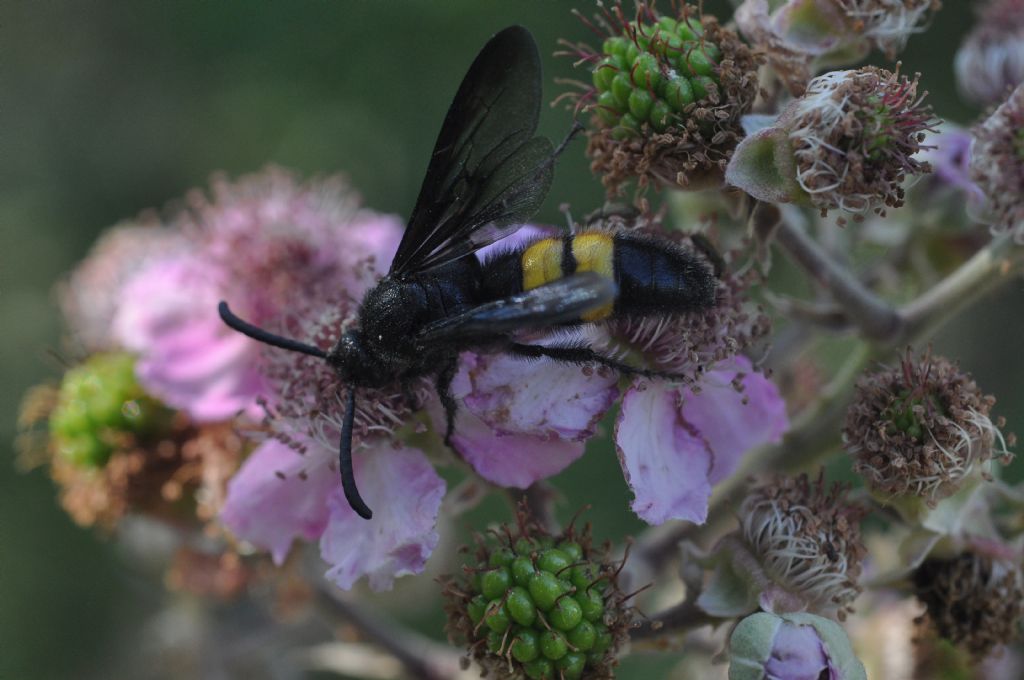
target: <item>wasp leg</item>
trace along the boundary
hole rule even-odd
[[[457,357],[452,359],[442,368],[437,377],[436,384],[436,390],[440,399],[446,415],[446,431],[444,439],[445,445],[451,446],[450,440],[454,430],[457,411],[457,404],[451,392],[451,385],[457,372],[458,362]]]
[[[412,387],[412,383],[405,383],[401,385],[402,393],[402,398],[408,408],[414,412],[420,409],[421,405]]]
[[[594,363],[611,368],[625,375],[637,375],[649,378],[661,378],[673,380],[683,380],[685,376],[657,370],[636,367],[602,355],[587,346],[544,346],[515,343],[506,346],[506,351],[514,355],[526,358],[538,358],[545,357],[568,363],[579,364]]]

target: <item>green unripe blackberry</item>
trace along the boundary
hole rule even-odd
[[[555,670],[553,665],[550,660],[542,657],[528,663],[524,664],[524,671],[530,680],[548,680],[553,679]]]
[[[516,635],[511,644],[510,649],[512,656],[518,661],[525,663],[530,662],[538,658],[540,651],[538,635],[534,630],[527,628],[522,628],[517,631]]]
[[[640,191],[650,184],[702,188],[722,186],[724,170],[744,133],[740,119],[750,111],[759,93],[759,68],[765,59],[745,44],[734,30],[721,25],[715,17],[703,13],[698,4],[672,3],[670,16],[661,15],[654,2],[640,1],[635,12],[621,0],[614,0],[587,23],[604,37],[600,46],[577,42],[569,52],[578,67],[588,69],[589,84],[583,83],[567,98],[594,115],[588,129],[588,155],[611,195],[618,195],[624,183],[635,180]]]
[[[82,364],[69,370],[63,378],[56,407],[49,419],[50,434],[57,453],[75,465],[86,467],[102,467],[114,451],[137,438],[159,434],[169,426],[172,412],[143,391],[136,381],[134,370],[135,359],[130,355],[123,353],[94,354]]]
[[[496,599],[501,597],[509,588],[511,584],[511,576],[508,570],[503,567],[485,572],[481,575],[480,584],[480,589],[485,598],[492,599]]]
[[[558,660],[555,665],[565,680],[577,680],[583,676],[587,660],[585,654],[570,652]]]
[[[557,631],[551,630],[547,630],[542,633],[539,639],[541,653],[546,657],[552,660],[557,660],[563,657],[568,651],[568,643],[563,634]]]
[[[659,132],[683,122],[690,113],[690,106],[717,92],[718,78],[718,64],[722,58],[722,49],[704,37],[704,26],[694,15],[678,21],[670,17],[662,17],[655,22],[639,24],[635,21],[621,28],[622,34],[606,39],[602,47],[603,57],[593,66],[592,81],[596,91],[596,110],[603,125],[613,129],[614,136],[623,138],[639,134],[644,124]],[[708,88],[708,81],[715,84],[715,88]]]
[[[558,537],[549,536],[520,516],[516,531],[507,529],[478,536],[476,550],[470,555],[459,579],[445,579],[450,638],[467,643],[472,655],[491,677],[504,678],[591,679],[610,678],[616,649],[625,637],[628,618],[615,582],[616,569],[591,547],[589,533],[569,531]]]

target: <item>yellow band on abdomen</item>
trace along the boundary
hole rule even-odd
[[[572,251],[576,264],[576,272],[593,271],[614,281],[613,237],[607,234],[598,232],[580,234],[574,237],[572,244]],[[610,316],[613,311],[613,304],[608,304],[588,312],[581,317],[583,321],[596,321]]]
[[[523,290],[529,290],[558,279],[562,278],[562,240],[549,238],[534,243],[524,251],[521,259],[523,276]]]

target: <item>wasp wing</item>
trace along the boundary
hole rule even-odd
[[[436,142],[418,198],[391,267],[392,275],[429,270],[468,254],[503,237],[531,218],[546,196],[552,178],[554,156],[550,140],[535,136],[541,101],[541,64],[537,46],[531,34],[524,27],[512,26],[498,33],[485,45],[469,69],[449,109]]]
[[[592,272],[582,272],[503,299],[483,304],[458,314],[435,321],[422,329],[416,338],[421,342],[430,342],[492,338],[519,330],[577,322],[586,313],[614,302],[617,288],[611,279]]]

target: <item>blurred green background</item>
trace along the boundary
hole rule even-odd
[[[12,443],[18,402],[28,386],[60,376],[60,366],[48,352],[60,349],[60,323],[52,292],[53,284],[83,256],[101,229],[205,185],[212,170],[238,175],[274,162],[308,174],[347,173],[373,209],[406,215],[412,206],[440,121],[466,67],[492,32],[516,22],[532,29],[545,55],[548,98],[561,91],[551,77],[572,77],[568,60],[551,58],[558,38],[583,39],[589,35],[569,13],[573,4],[589,14],[593,3],[447,1],[402,3],[331,1],[151,0],[86,2],[38,0],[0,4],[0,320],[0,678],[108,677],[115,660],[138,654],[141,626],[163,601],[160,583],[120,556],[115,545],[73,525],[56,504],[54,489],[44,471],[17,474]],[[1021,285],[1017,285],[943,331],[936,346],[959,358],[987,390],[998,395],[1012,428],[1024,429],[1020,333]],[[938,113],[967,124],[976,113],[956,98],[951,66],[953,47],[973,21],[968,2],[948,2],[926,36],[913,39],[904,56],[904,72],[920,71]],[[604,536],[620,536],[640,528],[625,512],[629,497],[614,457],[606,450],[562,476],[572,506],[601,498],[591,516]],[[560,224],[559,203],[569,202],[578,214],[598,207],[602,196],[577,143],[558,166],[557,178],[541,219]],[[562,108],[543,111],[540,131],[555,140],[567,132],[571,116]],[[653,658],[629,661],[621,678],[659,678],[667,663]],[[170,669],[151,668],[152,677],[170,677]],[[707,2],[706,9],[719,12],[727,4]]]

